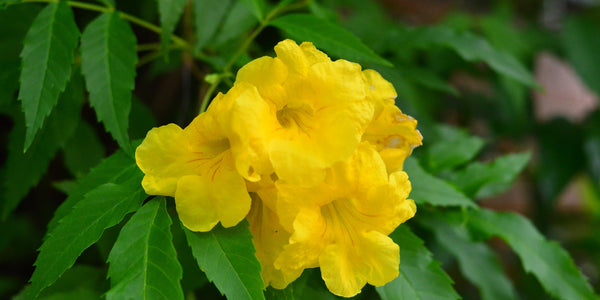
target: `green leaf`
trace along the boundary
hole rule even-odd
[[[413,38],[410,42],[419,47],[429,47],[429,45],[434,44],[447,47],[453,50],[464,59],[468,61],[484,61],[495,71],[503,75],[514,79],[530,87],[538,87],[538,85],[530,72],[517,60],[512,56],[505,52],[493,48],[486,39],[477,36],[469,32],[458,32],[446,27],[423,27],[415,30],[411,33]]]
[[[111,288],[106,295],[106,299],[184,299],[183,293],[180,282],[182,275],[182,268],[177,258],[177,254],[173,245],[172,235],[170,230],[171,220],[165,206],[166,198],[153,198],[134,214],[122,229],[108,257],[109,266],[108,275],[111,279]]]
[[[316,47],[332,55],[351,61],[380,64],[386,66],[393,66],[390,62],[382,58],[365,45],[361,40],[351,33],[338,25],[312,15],[304,14],[289,14],[273,20],[270,24],[284,31],[298,42],[309,41],[315,44]]]
[[[567,18],[564,23],[564,28],[562,34],[562,44],[566,52],[566,56],[586,85],[596,92],[596,94],[600,94],[600,58],[597,56],[600,51],[600,40],[598,37],[600,24],[596,18],[579,16]]]
[[[48,233],[53,232],[61,219],[70,213],[75,205],[81,201],[87,193],[106,183],[119,183],[127,181],[130,178],[139,176],[140,172],[136,164],[134,159],[130,157],[121,151],[118,151],[102,161],[99,165],[95,167],[84,177],[78,180],[76,185],[69,193],[67,198],[57,209],[48,225]]]
[[[253,244],[248,222],[244,220],[236,226],[231,228],[224,228],[218,225],[209,232],[194,232],[184,229],[189,244],[200,268],[205,272],[207,276],[228,299],[264,299],[263,291],[264,285],[261,275],[261,266],[255,255],[255,249]]]
[[[529,161],[531,156],[527,151],[526,153],[511,154],[500,157],[489,163],[485,163],[475,162],[469,165],[463,170],[455,174],[452,179],[456,184],[465,194],[478,198],[482,198],[492,196],[502,192],[510,186],[520,172],[522,171]]]
[[[545,289],[551,294],[562,299],[599,299],[594,294],[589,284],[577,268],[566,251],[556,243],[547,241],[526,218],[512,213],[499,213],[484,209],[476,211],[469,211],[468,226],[477,232],[490,236],[498,236],[509,244],[520,258],[525,270],[535,275]]]
[[[160,20],[162,27],[161,36],[161,40],[162,48],[166,56],[167,55],[170,40],[176,26],[180,19],[186,4],[186,0],[158,0],[158,9],[160,16]]]
[[[25,38],[21,54],[22,62],[22,69],[20,77],[21,84],[18,97],[22,102],[22,108],[24,112],[27,128],[24,151],[28,149],[45,119],[50,113],[57,102],[59,94],[64,90],[71,75],[71,69],[74,59],[74,51],[78,44],[79,31],[75,22],[73,13],[67,2],[59,2],[47,5],[34,20]]]
[[[493,251],[484,243],[472,241],[468,231],[460,222],[451,221],[440,214],[436,214],[434,218],[419,218],[421,224],[432,230],[438,243],[456,258],[460,269],[465,278],[472,282],[479,289],[481,299],[517,299],[515,290],[511,283],[504,273],[500,262]]]
[[[300,300],[307,299],[329,300],[344,299],[331,293],[327,288],[323,281],[319,269],[312,268],[304,270],[300,277],[289,284],[286,288],[281,290],[268,287],[265,293],[267,299],[295,300],[296,299]]]
[[[73,135],[66,143],[62,150],[64,159],[65,165],[70,172],[78,178],[88,173],[92,167],[98,165],[105,155],[105,150],[103,145],[90,125],[86,122],[82,121],[76,129]]]
[[[200,51],[209,42],[216,32],[224,18],[231,4],[231,0],[194,0],[194,17],[196,33],[196,46],[195,44],[196,51]]]
[[[39,250],[40,252],[35,263],[36,268],[31,278],[31,296],[35,297],[45,288],[50,285],[62,275],[64,271],[70,268],[83,251],[93,244],[98,241],[105,229],[109,228],[117,224],[128,214],[139,208],[146,196],[140,184],[143,174],[139,170],[136,175],[129,178],[125,181],[117,184],[113,183],[107,183],[99,186],[86,194],[82,200],[73,206],[72,210],[60,220],[58,224],[47,237]]]
[[[458,96],[458,91],[451,85],[432,70],[417,67],[413,66],[402,66],[401,73],[407,76],[411,80],[420,85],[429,89],[446,93],[450,94],[454,96]]]
[[[409,196],[418,204],[424,204],[426,203],[437,206],[451,206],[476,207],[476,205],[468,198],[454,187],[443,180],[429,174],[420,166],[415,158],[409,156],[404,163],[404,170],[409,176],[410,182],[411,180],[412,190]]]
[[[231,7],[229,7],[227,15],[223,21],[218,32],[215,37],[214,42],[215,45],[220,45],[235,38],[240,36],[254,26],[257,22],[255,18],[244,3],[240,1],[234,1]]]
[[[84,31],[81,38],[82,66],[83,73],[86,79],[86,85],[90,95],[90,104],[95,109],[98,119],[103,122],[106,128],[125,151],[130,154],[133,152],[129,139],[127,130],[128,126],[128,118],[131,106],[131,92],[134,86],[134,80],[136,75],[135,66],[137,61],[136,46],[136,39],[129,25],[115,13],[104,13],[89,24]]]
[[[57,152],[73,134],[81,118],[81,108],[83,101],[83,84],[80,75],[75,73],[65,91],[61,94],[59,103],[48,118],[45,125],[34,140],[27,152],[23,154],[23,146],[25,134],[25,128],[21,113],[16,113],[15,126],[9,135],[8,154],[4,171],[4,177],[2,181],[2,219],[13,211],[27,194],[31,188],[37,184],[46,171],[51,160]]]
[[[400,273],[398,277],[385,285],[380,287],[376,287],[376,290],[383,300],[402,299],[456,299],[460,298],[452,286],[453,282],[450,278],[442,269],[439,262],[435,261],[429,251],[424,245],[423,241],[413,233],[409,229],[407,225],[400,225],[390,236],[400,247],[400,265],[399,269]]]
[[[243,0],[240,2],[243,2],[254,15],[257,19],[258,21],[262,21],[264,18],[265,1],[263,0]]]
[[[466,131],[453,127],[445,125],[438,125],[435,129],[435,136],[432,143],[427,152],[427,160],[429,168],[433,173],[454,168],[463,164],[474,158],[481,150],[485,143],[481,138],[469,135]]]

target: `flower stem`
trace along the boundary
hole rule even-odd
[[[77,1],[65,1],[70,6],[76,8],[104,13],[116,11],[121,18],[139,26],[154,32],[160,35],[162,32],[161,28],[149,22],[134,16],[121,11],[115,10],[115,8],[111,6],[103,6]],[[208,57],[203,54],[196,51],[193,46],[183,39],[175,35],[171,35],[171,40],[177,48],[180,48],[189,51],[196,58],[210,64]],[[53,3],[58,2],[57,0],[22,0],[21,3]]]

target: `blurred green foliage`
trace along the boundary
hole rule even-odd
[[[0,0],[0,116],[1,164],[0,298],[82,299],[135,297],[144,289],[133,283],[140,272],[158,276],[159,271],[148,266],[155,260],[169,272],[168,298],[205,299],[221,298],[318,299],[336,298],[327,291],[317,270],[309,270],[284,290],[267,289],[263,292],[246,221],[230,231],[222,228],[208,234],[191,233],[181,227],[171,201],[158,197],[147,201],[139,184],[141,174],[131,156],[136,141],[154,126],[171,122],[187,124],[217,92],[229,89],[237,69],[253,58],[271,54],[273,45],[283,38],[311,41],[331,57],[352,60],[374,69],[394,84],[398,95],[396,105],[418,120],[424,143],[404,165],[413,185],[411,196],[420,206],[416,217],[390,235],[401,248],[400,277],[381,288],[365,287],[357,299],[454,299],[538,299],[550,296],[562,299],[597,299],[600,285],[600,115],[597,104],[600,93],[600,7],[592,1],[424,1],[434,16],[412,1],[325,0],[321,1],[198,0],[82,1],[69,2]],[[560,111],[549,117],[541,118],[539,93],[557,91],[539,83],[539,56],[548,52],[570,66],[589,90],[593,103],[578,119]],[[163,248],[168,260],[150,252],[145,263],[133,262],[128,248],[135,240],[134,249]],[[551,99],[573,107],[581,95],[573,93]],[[128,268],[114,268],[113,261],[123,261]],[[561,89],[566,80],[558,76],[554,83]],[[160,291],[162,285],[154,281],[149,286]],[[76,42],[81,31],[81,48]],[[248,277],[229,279],[247,273]]]

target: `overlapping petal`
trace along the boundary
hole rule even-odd
[[[200,114],[190,125],[184,129],[172,124],[152,129],[142,143],[136,150],[136,160],[139,167],[145,174],[142,184],[147,194],[171,196],[175,197],[177,211],[183,224],[190,229],[196,231],[209,231],[220,221],[224,227],[230,227],[235,225],[245,218],[250,208],[251,203],[243,177],[237,171],[229,140],[223,133],[222,129],[210,114]]]
[[[275,46],[276,57],[262,57],[252,61],[240,70],[231,89],[216,96],[205,113],[201,114],[184,129],[172,124],[153,129],[136,151],[136,161],[145,175],[142,184],[148,194],[173,196],[181,222],[192,231],[210,231],[219,221],[225,227],[234,226],[246,216],[249,221],[257,256],[262,266],[262,276],[266,286],[283,288],[301,275],[304,269],[318,267],[327,286],[334,294],[347,297],[355,295],[368,283],[379,287],[398,276],[399,248],[388,236],[399,225],[415,215],[416,209],[414,202],[407,198],[411,189],[407,174],[402,171],[403,162],[415,147],[421,144],[422,138],[416,127],[416,121],[401,112],[394,104],[396,93],[392,85],[373,70],[362,70],[360,65],[343,60],[333,61],[310,43],[297,44],[288,39]]]
[[[405,199],[410,191],[410,185],[407,175],[403,172],[394,173],[388,178],[383,161],[373,146],[363,142],[349,160],[333,166],[325,181],[317,187],[301,188],[294,185],[283,183],[276,183],[279,194],[277,211],[282,225],[288,224],[293,216],[290,240],[275,262],[275,267],[287,274],[319,265],[326,284],[333,293],[344,296],[354,296],[367,282],[377,285],[385,284],[397,276],[399,259],[398,247],[386,236],[400,224],[413,216],[416,211],[414,201]],[[313,197],[303,198],[309,194]]]

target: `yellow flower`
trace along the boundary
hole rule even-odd
[[[275,268],[291,277],[306,268],[320,267],[323,279],[330,291],[337,295],[348,297],[356,295],[366,283],[380,286],[392,280],[398,275],[399,258],[399,248],[388,236],[397,226],[413,216],[417,210],[413,201],[407,199],[411,188],[406,173],[399,171],[388,176],[384,163],[372,145],[363,142],[349,160],[335,164],[329,171],[324,182],[315,187],[305,188],[282,182],[275,183],[278,191],[277,214],[284,229],[292,233],[288,243],[273,264]]]
[[[136,150],[135,156],[138,166],[145,174],[142,184],[147,194],[175,197],[176,207],[181,221],[189,229],[195,231],[210,231],[219,221],[225,227],[234,226],[246,217],[251,205],[251,201],[247,191],[244,179],[237,171],[229,140],[226,134],[226,130],[219,125],[210,113],[204,113],[195,118],[184,130],[175,124],[171,124],[150,130],[142,143]]]
[[[391,83],[382,78],[380,74],[372,70],[366,70],[362,72],[368,87],[367,92],[368,97],[375,107],[375,114],[373,119],[362,138],[363,141],[367,141],[376,146],[386,165],[389,174],[402,169],[404,160],[411,154],[413,149],[422,144],[422,137],[419,131],[416,129],[417,121],[411,117],[402,113],[398,107],[393,103],[397,95]]]
[[[345,160],[352,155],[373,116],[373,103],[366,97],[366,89],[360,65],[343,60],[332,61],[310,43],[302,43],[299,47],[294,41],[286,40],[275,46],[276,57],[262,57],[247,64],[238,72],[235,85],[249,85],[256,88],[260,97],[248,98],[238,98],[233,105],[231,120],[234,127],[245,137],[246,147],[253,148],[251,152],[257,154],[254,163],[266,171],[269,164],[280,179],[303,186],[309,186],[317,184],[324,179],[327,168],[336,162]],[[258,120],[260,128],[254,123]]]

